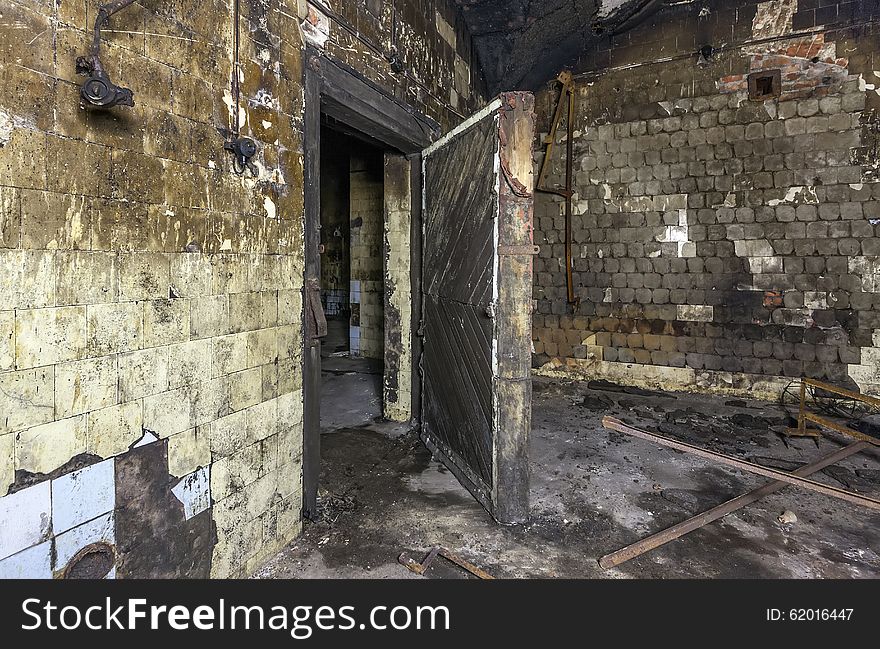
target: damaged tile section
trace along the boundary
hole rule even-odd
[[[180,479],[176,486],[172,488],[172,492],[184,506],[184,517],[188,520],[210,508],[211,504],[210,485],[210,467],[204,467]]]

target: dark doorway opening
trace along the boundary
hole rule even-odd
[[[385,334],[372,336],[384,340],[381,346],[384,357],[372,378],[380,388],[373,411],[381,416],[383,401],[397,406],[390,414],[399,417],[401,402],[417,418],[415,405],[420,403],[418,364],[422,344],[416,335],[387,336],[404,321],[419,323],[421,251],[420,180],[421,161],[418,154],[439,135],[439,125],[345,65],[307,47],[304,68],[304,191],[305,227],[303,397],[303,517],[313,520],[322,518],[318,502],[319,482],[323,489],[336,481],[323,473],[323,453],[335,454],[339,445],[325,444],[325,431],[339,407],[323,380],[343,355],[332,357],[334,353],[345,352],[352,362],[352,314],[357,310],[357,327],[364,327],[363,289],[356,310],[351,299],[351,266],[349,261],[349,297],[345,303],[343,276],[337,283],[338,316],[325,321],[328,294],[322,295],[324,255],[320,252],[328,243],[322,228],[322,202],[343,187],[344,180],[337,177],[337,184],[324,183],[323,156],[332,156],[344,147],[325,146],[325,139],[344,138],[346,146],[360,151],[367,145],[380,154],[380,172],[394,171],[384,193],[397,201],[392,220],[397,226],[405,210],[407,226],[395,230],[396,241],[382,254],[403,255],[390,266],[398,270],[383,289],[384,311],[382,318],[392,320]],[[352,255],[352,221],[349,217],[347,236],[344,223],[340,225],[339,238],[347,240]],[[358,333],[358,352],[371,349],[370,338]],[[368,161],[359,169],[368,178],[375,167]],[[366,427],[353,430],[363,436],[379,424],[371,423]],[[351,194],[351,157],[347,191]],[[402,210],[400,196],[406,195],[406,209]],[[362,420],[366,414],[363,408],[357,416]],[[356,449],[347,457],[357,457]],[[345,341],[346,321],[349,335]],[[345,163],[337,161],[337,170]],[[328,228],[330,236],[337,230]]]
[[[328,326],[321,350],[321,434],[364,426],[381,419],[383,411],[384,335],[383,309],[384,295],[384,204],[383,151],[352,136],[333,129],[325,118],[321,135],[320,214],[321,224],[321,300]]]

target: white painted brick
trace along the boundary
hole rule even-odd
[[[775,253],[769,241],[765,239],[756,239],[752,240],[738,240],[734,242],[735,250],[735,254],[740,257],[772,257]]]
[[[175,294],[179,297],[200,297],[212,295],[212,287],[213,269],[209,259],[200,254],[186,253],[180,253],[171,256],[170,266],[171,274],[171,281]]]
[[[51,562],[52,543],[48,541],[33,546],[7,558],[0,560],[0,579],[49,579],[53,577]]]
[[[13,433],[0,434],[0,497],[6,494],[9,487],[14,481],[14,457],[15,437]]]
[[[300,358],[303,344],[300,325],[298,324],[287,325],[277,328],[277,342],[278,348],[277,355],[279,359]]]
[[[237,411],[259,403],[262,399],[262,373],[259,367],[238,372],[228,375],[228,381],[230,404],[232,410]]]
[[[0,433],[13,432],[54,420],[54,366],[29,370],[0,373]]]
[[[712,322],[714,318],[714,307],[709,305],[677,305],[677,319],[683,321]]]
[[[66,463],[72,458],[87,451],[87,421],[85,415],[80,415],[37,426],[20,432],[16,436],[16,468],[36,473],[50,473]]]
[[[106,252],[60,251],[56,254],[56,279],[57,305],[80,305],[112,302],[116,300],[118,286],[117,259],[115,254]]]
[[[0,558],[5,558],[47,540],[51,532],[51,498],[49,480],[0,498],[0,528],[3,532],[0,536]]]
[[[61,534],[56,536],[55,541],[56,552],[55,571],[62,571],[76,554],[85,547],[94,543],[103,542],[115,546],[115,513],[111,511]]]
[[[107,407],[117,403],[117,390],[118,376],[115,356],[106,356],[101,358],[89,359],[56,365],[55,396],[56,417],[62,418]]]
[[[278,411],[278,399],[271,399],[247,408],[247,436],[249,440],[262,440],[277,433],[279,412]]]
[[[218,419],[211,424],[209,430],[209,442],[211,455],[216,458],[230,455],[255,441],[247,439],[247,410],[242,410]]]
[[[220,295],[193,299],[191,303],[190,326],[190,334],[193,339],[224,335],[228,332],[229,324],[227,295]]]
[[[170,295],[170,266],[168,256],[161,253],[123,253],[119,259],[119,299],[125,301],[133,301],[167,299]]]
[[[115,475],[114,460],[109,459],[68,474],[52,481],[52,513],[54,534],[58,535],[93,519],[112,511],[115,506]]]
[[[61,307],[18,311],[16,317],[16,366],[20,369],[49,365],[82,358],[85,352],[86,330],[86,307]]]
[[[147,302],[144,305],[144,347],[154,347],[188,340],[190,335],[190,302],[185,299],[170,299]]]
[[[170,345],[169,349],[168,380],[170,390],[176,388],[210,379],[211,375],[212,343],[211,338]]]
[[[0,372],[13,369],[15,358],[15,315],[14,311],[0,311]]]
[[[193,394],[194,412],[194,426],[203,426],[230,412],[229,395],[229,390],[226,377],[219,378],[194,384],[190,389]]]
[[[212,377],[218,377],[248,368],[247,355],[247,332],[212,338]]]
[[[277,334],[277,330],[274,328],[270,329],[265,329],[249,332],[247,350],[248,366],[252,367],[269,363],[274,363],[277,358],[278,347]]]
[[[130,401],[88,413],[88,451],[100,457],[107,458],[125,453],[134,443],[142,437],[143,415],[142,401]]]
[[[16,306],[23,309],[47,307],[55,304],[55,253],[50,251],[38,251],[22,251]]]
[[[239,255],[218,255],[211,259],[213,273],[212,288],[214,294],[236,293],[248,291],[248,267],[242,261]]]
[[[168,467],[170,475],[182,477],[194,472],[199,468],[208,466],[211,462],[209,431],[201,428],[194,428],[171,436],[168,441]]]
[[[116,353],[133,351],[140,348],[142,344],[143,328],[143,310],[140,303],[130,302],[92,305],[87,307],[87,353],[91,356],[98,356]]]
[[[168,389],[168,347],[160,347],[118,355],[119,395],[119,401],[124,402],[163,392]]]
[[[144,428],[153,432],[162,439],[195,427],[195,420],[194,406],[189,388],[180,388],[144,398]]]

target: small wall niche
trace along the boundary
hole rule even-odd
[[[749,99],[756,101],[762,101],[779,97],[781,93],[781,72],[778,68],[773,70],[763,70],[752,73],[748,75],[748,85]]]

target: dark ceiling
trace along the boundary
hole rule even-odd
[[[573,65],[581,54],[597,36],[595,32],[596,26],[605,33],[625,27],[627,22],[654,11],[663,4],[663,0],[455,0],[461,9],[471,32],[490,94],[508,90],[533,90],[556,75],[563,67]]]

